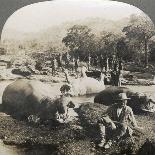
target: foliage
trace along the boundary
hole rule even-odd
[[[17,42],[12,40],[5,43],[9,45],[9,49],[7,45],[7,54],[11,53],[15,55],[24,51],[26,55],[32,56],[32,58],[38,61],[43,62],[46,58],[50,59],[54,55],[61,53],[62,55],[66,52],[70,54],[70,58],[74,57],[78,57],[85,62],[89,59],[88,54],[93,58],[100,58],[100,54],[104,57],[104,61],[108,57],[115,55],[122,58],[125,62],[134,61],[138,65],[143,65],[147,66],[148,61],[155,61],[155,39],[151,40],[151,39],[154,34],[154,26],[152,22],[148,17],[143,14],[143,17],[141,14],[137,15],[133,14],[128,18],[121,19],[121,21],[113,22],[115,21],[107,21],[104,19],[99,19],[97,18],[83,21],[76,21],[72,23],[65,23],[55,28],[49,28],[47,32],[37,37],[32,37],[31,39]]]
[[[145,61],[145,66],[149,65],[148,64],[148,47],[149,39],[155,34],[154,31],[154,25],[148,17],[146,16],[139,18],[139,16],[131,16],[130,23],[125,27],[124,27],[122,31],[124,32],[129,42],[130,49],[132,45],[132,49],[136,51],[136,55],[133,56],[137,56],[134,58],[136,58],[140,56],[144,55]]]
[[[122,33],[116,34],[115,33],[102,31],[101,36],[99,41],[100,47],[99,46],[100,53],[104,54],[108,56],[115,55],[119,55],[124,53],[124,51],[118,50],[119,47],[122,40],[123,42],[124,38]],[[126,45],[121,44],[124,46]],[[121,53],[122,51],[123,53]]]
[[[90,52],[93,52],[94,46],[95,48],[94,43],[94,36],[95,36],[91,31],[91,29],[84,25],[76,25],[72,26],[72,27],[68,29],[68,31],[66,35],[62,40],[62,42],[67,46],[65,47],[69,47],[70,51],[73,52],[78,52],[80,56],[81,55],[86,55]]]

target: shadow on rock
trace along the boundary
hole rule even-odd
[[[155,153],[155,140],[151,140],[147,139],[145,143],[142,145],[137,154],[138,155],[154,155]]]

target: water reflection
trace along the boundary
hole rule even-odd
[[[25,154],[21,154],[21,150],[18,150],[17,147],[13,146],[9,146],[4,144],[2,140],[0,140],[0,155],[23,155]]]
[[[54,153],[56,151],[57,151],[56,147],[52,146],[47,146],[49,145],[43,146],[33,146],[21,147],[13,146],[5,145],[1,139],[0,141],[0,155],[50,155]]]

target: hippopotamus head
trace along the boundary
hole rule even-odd
[[[132,99],[131,102],[135,101],[133,102],[137,103],[133,105],[136,106],[134,105],[138,106],[138,110],[142,110],[144,112],[154,112],[155,110],[155,102],[152,96],[147,95],[143,93],[136,93],[130,98]]]
[[[142,103],[142,106],[141,107],[143,111],[154,112],[155,110],[155,103],[152,97],[153,96],[149,96],[145,94],[143,95],[145,96],[141,96],[140,99]]]

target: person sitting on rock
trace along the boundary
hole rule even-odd
[[[98,146],[100,147],[104,147],[106,149],[111,148],[109,147],[113,144],[111,143],[118,140],[125,135],[132,136],[133,131],[132,129],[136,128],[138,129],[137,123],[134,116],[132,109],[128,106],[126,105],[129,98],[127,98],[126,93],[120,93],[119,95],[118,93],[118,98],[116,98],[116,104],[115,104],[108,108],[104,115],[99,121],[99,125],[101,137],[102,138],[101,141]]]
[[[68,85],[67,84],[63,85],[60,89],[61,93],[60,97],[57,101],[57,104],[63,105],[58,107],[62,107],[60,108],[59,108],[56,115],[57,119],[57,121],[60,121],[58,122],[63,123],[67,121],[71,116],[69,114],[69,108],[74,108],[75,106],[75,105],[72,100],[71,98],[72,94],[71,96],[70,91],[71,87]]]

